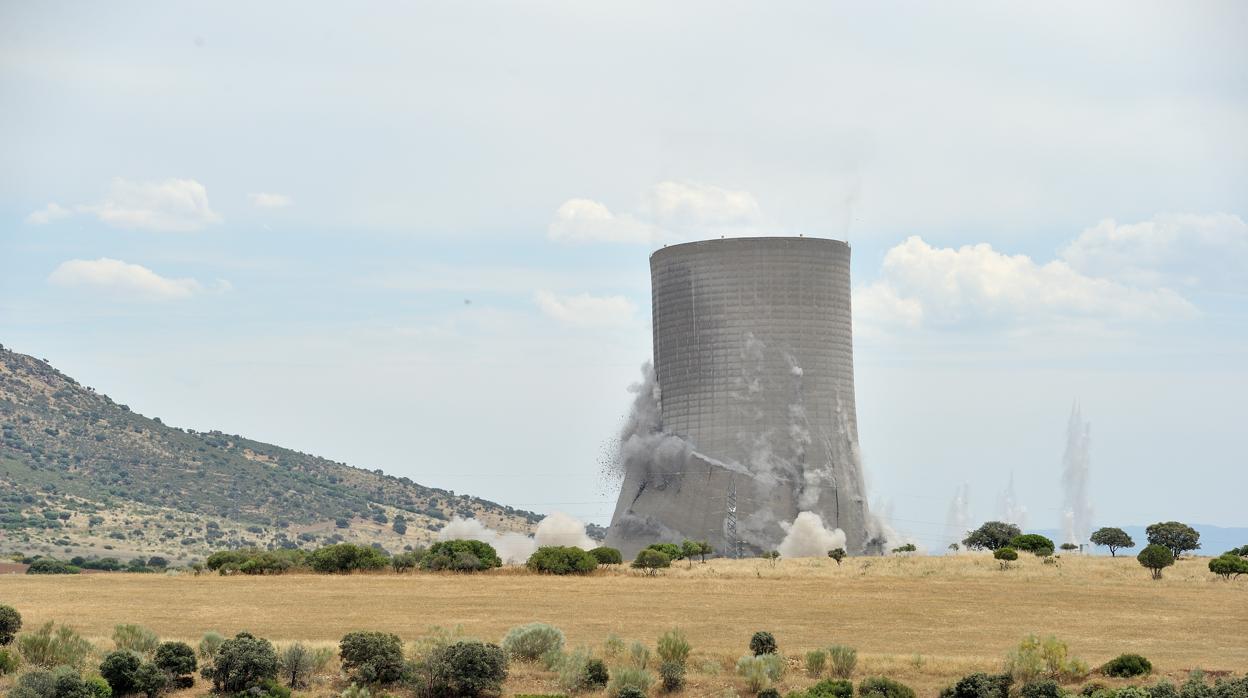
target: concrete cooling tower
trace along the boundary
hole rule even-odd
[[[709,541],[721,555],[740,556],[776,549],[799,512],[818,513],[827,528],[842,528],[850,554],[862,552],[867,541],[867,510],[858,448],[855,408],[851,317],[850,247],[844,242],[825,239],[768,237],[709,240],[665,247],[651,255],[653,326],[654,384],[643,388],[621,441],[620,458],[624,478],[606,543],[631,556],[650,543],[688,538]]]

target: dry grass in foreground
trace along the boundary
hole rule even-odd
[[[1068,557],[1057,567],[1029,557],[1003,572],[993,560],[980,556],[851,559],[839,567],[830,560],[784,560],[774,567],[762,560],[716,560],[687,567],[683,562],[653,579],[625,570],[605,570],[586,577],[546,577],[511,568],[480,575],[390,574],[344,576],[292,575],[271,577],[167,576],[120,574],[54,577],[0,576],[0,600],[21,610],[28,629],[48,620],[68,623],[106,649],[113,625],[125,622],[144,624],[166,639],[196,640],[208,629],[230,634],[244,629],[275,641],[333,643],[352,629],[386,630],[412,641],[432,626],[462,626],[466,635],[497,642],[508,628],[539,619],[564,629],[570,646],[600,647],[609,634],[653,643],[660,633],[675,626],[685,630],[695,649],[687,696],[720,695],[728,688],[744,693],[731,668],[755,630],[771,630],[793,665],[782,690],[808,685],[797,663],[803,652],[837,642],[859,648],[857,678],[882,673],[912,685],[924,696],[934,696],[940,688],[972,670],[998,671],[1005,653],[1027,634],[1055,635],[1068,643],[1073,653],[1095,666],[1125,651],[1149,656],[1159,673],[1177,676],[1190,669],[1248,672],[1248,610],[1248,582],[1224,582],[1208,572],[1205,559],[1183,560],[1157,583],[1131,558]],[[551,676],[531,667],[514,667],[507,692],[554,692]]]

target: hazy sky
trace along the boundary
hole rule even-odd
[[[935,547],[956,487],[968,481],[974,518],[994,518],[1011,472],[1032,527],[1057,527],[1066,419],[1076,399],[1092,425],[1092,491],[1098,526],[1176,519],[1245,526],[1248,327],[1248,6],[1243,3],[731,3],[369,3],[365,6],[315,3],[8,3],[0,4],[0,343],[40,357],[141,412],[187,428],[218,428],[537,511],[561,510],[605,525],[616,495],[597,475],[650,347],[647,255],[661,243],[722,235],[795,234],[848,238],[854,250],[857,382],[862,442],[871,491],[899,528]]]

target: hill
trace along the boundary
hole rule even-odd
[[[341,540],[382,545],[392,551],[426,541],[452,516],[473,516],[496,530],[530,532],[541,515],[395,477],[219,431],[201,432],[170,426],[135,412],[54,369],[48,362],[0,347],[0,550],[48,554],[120,557],[159,555],[184,562],[219,548],[239,546],[310,547]]]

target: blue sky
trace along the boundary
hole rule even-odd
[[[615,496],[598,474],[650,346],[647,254],[660,244],[720,235],[813,235],[849,239],[854,249],[856,354],[862,445],[872,493],[900,529],[935,547],[955,488],[968,481],[974,518],[995,518],[1011,472],[1031,527],[1057,527],[1066,417],[1077,399],[1092,427],[1092,497],[1098,525],[1168,519],[1243,526],[1248,337],[1248,8],[1236,3],[946,4],[712,3],[375,3],[351,9],[317,2],[111,5],[49,2],[0,6],[0,342],[40,357],[140,411],[177,425],[234,432],[539,511],[561,510],[605,525]]]

